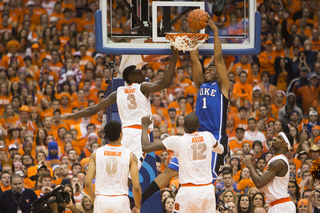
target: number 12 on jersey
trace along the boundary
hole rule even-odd
[[[200,144],[195,144],[191,145],[191,147],[193,150],[193,160],[201,160],[206,159],[206,155],[204,154],[203,154],[206,150],[207,148],[205,143],[198,143]]]

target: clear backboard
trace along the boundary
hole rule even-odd
[[[256,10],[256,1],[246,0],[235,5],[226,5],[220,18],[212,14],[212,7],[209,3],[201,1],[164,1],[132,0],[129,2],[126,0],[116,0],[116,4],[113,0],[100,0],[100,8],[95,14],[96,50],[101,53],[110,54],[143,55],[171,55],[170,43],[166,41],[165,36],[168,33],[180,32],[178,33],[189,32],[187,25],[187,15],[194,9],[202,9],[209,13],[219,28],[219,35],[222,42],[223,55],[234,55],[257,54],[260,52],[261,35],[261,15]],[[203,44],[199,46],[200,54],[205,55],[213,55],[213,31],[208,27],[199,32],[209,34],[209,39]],[[233,8],[233,12],[228,12],[229,8]],[[122,7],[116,6],[120,4]]]

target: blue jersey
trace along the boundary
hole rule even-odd
[[[228,152],[228,138],[226,132],[227,109],[228,103],[228,99],[221,92],[217,81],[213,82],[202,83],[199,90],[196,102],[196,112],[195,112],[199,119],[200,126],[197,131],[208,131],[212,133],[217,141],[224,147],[224,153],[220,155],[214,152],[212,156],[212,165],[213,183],[215,180],[222,171],[224,164],[225,158]],[[178,159],[173,158],[171,162],[168,167],[176,171],[179,171],[178,163]]]
[[[198,131],[209,131],[215,136],[216,140],[221,141],[222,137],[226,137],[226,126],[227,112],[228,100],[221,92],[217,81],[213,82],[202,83],[199,90],[196,102],[196,110],[195,112],[199,119],[200,125]]]

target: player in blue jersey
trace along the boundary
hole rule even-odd
[[[213,153],[212,161],[213,175],[214,181],[222,171],[224,163],[224,159],[228,151],[228,138],[226,132],[227,108],[229,96],[230,83],[228,77],[226,68],[222,53],[221,41],[218,34],[218,30],[212,19],[208,16],[208,24],[214,32],[214,63],[211,63],[204,71],[199,60],[199,53],[198,49],[190,52],[193,80],[196,86],[199,91],[196,103],[196,114],[199,118],[200,124],[199,131],[210,131],[224,148],[224,153],[220,155]],[[142,198],[143,202],[160,189],[166,187],[172,178],[177,175],[179,167],[178,160],[174,157],[169,165],[150,185],[143,193]]]

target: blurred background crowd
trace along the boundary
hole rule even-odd
[[[11,174],[19,174],[23,182],[21,187],[33,190],[36,197],[40,197],[58,185],[64,185],[64,191],[69,192],[73,202],[81,212],[93,212],[93,205],[84,187],[84,181],[91,153],[101,146],[101,131],[103,111],[93,116],[76,120],[52,121],[51,117],[55,115],[66,115],[96,104],[103,99],[104,92],[108,85],[104,80],[122,76],[105,65],[107,62],[114,61],[116,66],[120,67],[121,55],[106,55],[95,52],[94,13],[99,7],[99,1],[89,0],[36,0],[32,1],[20,0],[0,0],[0,135],[0,159],[1,165],[0,186],[0,212],[6,212],[8,207],[1,193],[12,188],[19,178]],[[229,138],[229,153],[224,170],[215,184],[221,191],[221,200],[225,202],[229,208],[218,208],[222,212],[268,212],[263,194],[255,186],[250,178],[249,170],[240,162],[243,157],[250,155],[256,158],[255,166],[259,172],[263,173],[267,163],[273,157],[272,139],[281,131],[289,132],[294,137],[294,146],[286,155],[290,164],[290,180],[288,189],[291,199],[297,206],[297,213],[320,212],[320,182],[312,177],[309,172],[313,161],[320,157],[320,124],[319,120],[320,104],[319,86],[320,68],[320,51],[319,25],[320,15],[319,0],[257,0],[257,10],[262,14],[261,29],[261,51],[259,55],[224,56],[231,85],[226,127]],[[155,121],[153,136],[155,141],[162,140],[171,135],[183,135],[185,116],[194,110],[197,91],[192,80],[189,56],[180,56],[177,65],[176,74],[169,88],[151,95],[152,111]],[[213,17],[221,35],[244,33],[244,11],[246,7],[241,0],[229,0],[221,17]],[[112,20],[113,32],[119,34],[130,32],[130,16],[122,1],[115,0],[111,6],[116,11]],[[169,59],[165,58],[148,64],[141,69],[151,83],[163,78]],[[172,212],[175,194],[179,188],[179,178],[172,179],[167,188],[161,190],[161,201],[163,205],[163,212]],[[173,153],[166,151],[157,152],[157,171],[161,174],[173,157]],[[187,31],[186,19],[182,18],[173,28],[177,31]],[[204,69],[212,62],[214,56],[200,56]],[[213,0],[205,1],[207,11],[212,17],[212,9]],[[172,18],[178,15],[177,10],[172,10]],[[231,39],[222,42],[237,42]],[[66,208],[65,213],[73,210]]]

